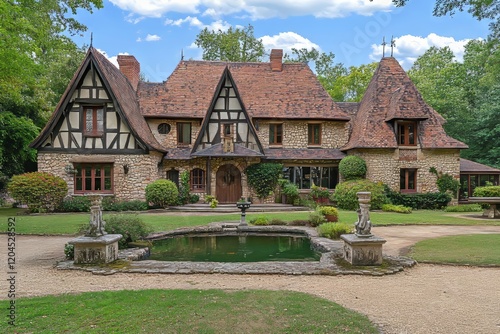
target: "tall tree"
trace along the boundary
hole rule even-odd
[[[256,62],[261,61],[264,54],[264,46],[262,40],[257,39],[254,35],[254,31],[253,26],[249,25],[243,29],[230,27],[227,31],[218,30],[218,31],[209,30],[208,28],[203,29],[197,36],[194,44],[203,49],[203,60],[216,60],[240,62]]]
[[[328,91],[334,100],[340,102],[357,102],[361,101],[368,86],[379,63],[374,62],[369,64],[363,64],[359,66],[351,66],[338,76],[332,86]]]

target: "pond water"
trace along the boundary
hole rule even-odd
[[[221,235],[216,236],[189,236],[168,238],[154,241],[150,258],[151,260],[172,261],[219,262],[247,262],[270,261],[318,261],[321,254],[312,250],[309,238],[301,236],[271,236],[251,235],[247,236]]]

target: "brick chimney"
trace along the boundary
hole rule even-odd
[[[139,81],[140,71],[140,64],[133,55],[118,55],[117,60],[119,67],[120,71],[125,75],[131,84],[136,92]]]
[[[273,49],[271,50],[270,59],[271,67],[272,71],[276,71],[281,72],[283,68],[282,57],[283,59],[283,50],[281,49]]]

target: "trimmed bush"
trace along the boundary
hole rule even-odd
[[[357,156],[351,155],[342,159],[339,164],[339,172],[342,177],[345,181],[365,178],[366,173],[367,169],[366,162],[361,158]]]
[[[146,200],[156,206],[163,207],[176,204],[178,200],[179,192],[175,183],[169,180],[159,179],[147,185],[145,191]]]
[[[247,175],[247,181],[250,186],[255,192],[260,199],[265,198],[269,196],[271,192],[275,190],[278,184],[279,177],[281,173],[283,168],[283,164],[273,163],[260,163],[258,164],[251,165],[246,168],[245,172]]]
[[[426,193],[406,194],[390,191],[387,195],[391,203],[397,205],[402,205],[406,207],[410,207],[415,210],[423,209],[434,210],[438,210],[442,209],[448,205],[452,198],[448,193]]]
[[[112,215],[104,217],[105,222],[106,220],[105,230],[110,234],[120,234],[124,237],[119,241],[119,249],[128,248],[128,243],[137,241],[145,237],[154,230],[152,227],[144,222],[136,215],[126,215],[120,214],[118,215]]]
[[[265,226],[269,225],[269,219],[267,217],[261,216],[256,218],[255,218],[249,221],[253,225],[261,226]]]
[[[460,205],[448,206],[445,208],[445,212],[482,212],[483,210],[480,204],[462,204]]]
[[[332,200],[337,203],[337,205],[340,209],[349,210],[354,210],[358,209],[359,205],[358,199],[356,193],[359,192],[366,191],[371,192],[370,208],[373,210],[381,209],[383,204],[387,203],[387,198],[384,191],[384,185],[380,182],[376,183],[369,180],[361,179],[359,180],[354,180],[342,182],[338,184],[332,197]]]
[[[58,211],[65,212],[89,212],[90,210],[91,202],[89,198],[85,196],[74,196],[76,197],[72,197],[66,198],[64,199],[61,205],[58,209]]]
[[[112,197],[104,197],[102,203],[102,207],[103,211],[143,211],[148,210],[148,203],[144,201],[137,200],[127,201],[117,201]]]
[[[477,187],[475,188],[473,193],[473,197],[500,197],[500,186],[484,186],[482,187]]]
[[[318,233],[321,237],[324,237],[332,239],[339,239],[341,234],[350,234],[354,232],[354,228],[353,224],[342,223],[338,223],[330,222],[331,223],[326,223],[322,224],[317,227]]]
[[[382,211],[387,212],[392,212],[408,214],[412,212],[412,210],[410,207],[406,207],[401,205],[388,204],[384,204],[382,207]]]
[[[8,185],[8,191],[11,197],[15,199],[16,201],[27,205],[30,212],[50,212],[61,206],[63,200],[67,193],[68,188],[66,182],[61,178],[45,172],[32,172],[13,176]]]

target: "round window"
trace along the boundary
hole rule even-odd
[[[170,132],[171,128],[170,124],[166,123],[162,123],[158,125],[158,132],[161,134],[168,134]]]

